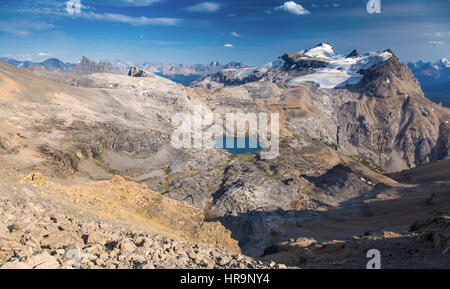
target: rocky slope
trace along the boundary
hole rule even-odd
[[[289,264],[310,269],[358,269],[365,268],[369,258],[365,258],[368,251],[376,247],[380,254],[381,268],[386,269],[442,269],[447,268],[450,261],[449,252],[449,215],[444,215],[425,221],[421,229],[415,229],[411,232],[396,233],[386,230],[376,233],[369,231],[361,236],[353,236],[351,240],[337,240],[321,242],[311,238],[304,238],[292,239],[267,248],[261,259],[265,260],[282,260]]]
[[[77,202],[61,202],[61,198],[51,193],[54,185],[47,183],[45,188],[40,187],[44,179],[36,177],[34,182],[29,181],[20,189],[11,185],[13,177],[9,176],[3,171],[0,176],[2,180],[0,195],[0,231],[0,269],[46,269],[69,268],[98,269],[104,268],[112,269],[195,268],[276,268],[286,266],[270,262],[261,262],[242,255],[238,251],[225,248],[213,243],[201,242],[193,238],[190,243],[182,238],[167,237],[162,227],[153,230],[133,225],[121,223],[111,216],[98,218],[94,211],[89,212],[81,203],[88,200],[81,196],[77,196]],[[171,214],[184,214],[164,202],[153,209],[174,209]],[[201,238],[207,238],[208,234],[220,234],[217,227],[211,227]],[[80,187],[72,189],[81,192],[88,192]],[[101,198],[101,191],[96,191],[95,198]],[[179,229],[189,232],[189,227]],[[101,183],[102,188],[109,186],[105,183]],[[220,237],[220,243],[228,237]],[[127,196],[116,197],[126,200]],[[121,203],[118,207],[126,208]],[[175,221],[182,222],[182,217]],[[116,179],[113,183],[120,181]],[[154,215],[159,219],[162,217]],[[37,187],[36,182],[40,183]]]
[[[263,260],[283,261],[288,264],[302,267],[315,268],[363,268],[366,262],[365,252],[376,247],[381,253],[382,268],[447,268],[450,261],[449,220],[449,191],[448,170],[450,165],[450,161],[441,161],[433,164],[389,175],[394,179],[407,184],[378,185],[368,193],[344,203],[338,209],[320,213],[322,219],[314,219],[303,224],[297,231],[303,231],[298,235],[292,235],[291,239],[267,247],[262,255]],[[367,230],[368,226],[373,229]]]

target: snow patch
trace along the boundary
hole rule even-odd
[[[334,54],[333,59],[330,59],[327,67],[316,69],[310,74],[294,78],[289,81],[291,83],[299,83],[309,81],[315,82],[324,88],[331,88],[342,87],[348,85],[354,85],[360,82],[363,77],[360,73],[360,70],[366,70],[381,65],[392,58],[392,54],[386,52],[378,53],[368,53],[360,57],[348,58],[343,58],[342,56]]]
[[[334,50],[334,49],[330,44],[326,43],[321,43],[319,44],[313,48],[300,51],[299,53],[303,54],[310,57],[319,58],[326,58],[328,59],[335,58],[337,55]]]

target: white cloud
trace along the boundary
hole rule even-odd
[[[441,45],[445,44],[444,43],[440,41],[429,41],[429,43],[436,46]]]
[[[149,6],[157,2],[161,2],[163,0],[97,0],[96,2],[100,4],[110,5],[119,6]]]
[[[139,17],[133,17],[125,15],[120,14],[106,13],[100,13],[88,12],[80,14],[80,18],[81,17],[92,20],[106,21],[115,22],[127,23],[133,25],[139,26],[146,25],[175,25],[181,21],[181,19],[173,18],[148,18],[143,16]]]
[[[18,12],[25,13],[42,14],[49,15],[62,16],[76,18],[83,18],[93,20],[125,23],[138,26],[141,25],[175,25],[182,21],[182,19],[174,18],[149,18],[144,16],[138,17],[127,16],[123,14],[109,13],[97,13],[95,8],[86,6],[82,2],[81,13],[69,14],[66,10],[66,2],[55,2],[52,0],[47,1],[49,2],[45,2],[45,6],[19,9]],[[105,5],[128,6],[147,6],[156,2],[163,1],[161,0],[98,0],[98,3],[104,3]],[[19,25],[17,26],[21,27],[24,25]],[[38,30],[44,30],[43,28]]]
[[[44,22],[39,22],[17,21],[15,22],[11,21],[0,21],[0,31],[11,34],[20,35],[27,35],[31,33],[33,31],[40,31],[47,30],[55,27],[53,26],[55,25]]]
[[[53,56],[51,55],[53,54],[44,52],[40,52],[39,51],[38,56]]]
[[[231,44],[225,44],[224,47],[231,48],[235,47]]]
[[[233,31],[234,32],[229,33],[233,36],[236,37],[241,37],[243,36],[238,33]]]
[[[220,9],[221,4],[212,2],[203,2],[186,8],[187,11],[192,12],[214,12]]]
[[[162,0],[122,0],[123,4],[133,6],[148,6],[156,2],[160,2]]]
[[[438,31],[434,32],[426,33],[425,35],[429,37],[433,37],[444,38],[450,37],[450,31]]]
[[[285,2],[283,5],[276,7],[275,6],[275,10],[280,10],[297,15],[303,15],[310,14],[310,12],[304,8],[303,7],[302,5],[298,4],[293,1],[287,1],[289,2]]]

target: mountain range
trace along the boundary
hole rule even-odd
[[[46,72],[51,73],[57,72],[69,76],[75,76],[79,75],[105,72],[110,73],[127,74],[131,67],[137,67],[170,79],[176,82],[188,85],[193,81],[198,79],[215,73],[223,69],[249,67],[239,62],[232,62],[225,64],[215,61],[208,64],[197,64],[193,65],[175,64],[168,64],[152,62],[146,62],[142,64],[134,64],[130,62],[123,62],[119,60],[113,63],[108,60],[104,60],[97,63],[84,56],[78,64],[65,63],[55,58],[51,58],[41,62],[21,61],[8,58],[0,58],[0,61],[22,68],[37,72],[44,73]]]
[[[293,81],[299,81],[301,75],[305,73],[305,69],[317,69],[324,65],[323,59],[335,57],[330,67],[324,67],[313,76],[316,77],[322,75],[324,79],[337,81],[342,78],[352,81],[358,78],[358,71],[361,67],[361,62],[369,59],[373,61],[376,57],[365,56],[361,58],[361,53],[355,49],[345,57],[336,55],[332,47],[327,43],[321,43],[308,51],[287,54],[275,61],[258,68],[251,67],[239,62],[232,62],[225,64],[216,61],[206,64],[185,65],[181,64],[167,64],[156,62],[147,62],[139,64],[117,60],[113,63],[108,60],[101,61],[97,63],[83,56],[79,64],[65,63],[54,57],[41,62],[21,61],[9,58],[0,58],[0,61],[22,68],[34,71],[53,80],[71,82],[74,76],[86,74],[107,72],[112,73],[127,74],[131,67],[136,67],[170,79],[187,86],[210,76],[214,78],[229,78],[231,74],[239,72],[241,78],[245,74],[251,74],[250,79],[260,79],[267,76],[264,70],[282,70],[293,75],[293,70],[298,79]],[[447,58],[443,58],[434,63],[421,61],[407,63],[408,67],[418,80],[426,96],[436,102],[441,103],[445,106],[450,107],[450,65]],[[311,57],[319,59],[312,62],[305,57]],[[360,63],[353,63],[355,59],[359,59]],[[239,82],[235,75],[233,81]],[[299,55],[303,55],[303,59],[298,59]],[[278,78],[282,75],[277,73]],[[305,76],[307,78],[312,76]]]
[[[0,61],[13,65],[17,67],[26,69],[29,68],[37,67],[41,66],[50,71],[58,69],[62,71],[69,70],[75,67],[76,66],[75,64],[65,63],[55,58],[50,58],[41,62],[23,61],[7,58],[0,58]]]

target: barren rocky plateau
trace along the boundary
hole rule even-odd
[[[384,268],[449,268],[450,161],[449,156],[450,110],[428,100],[410,71],[390,50],[392,58],[378,66],[361,71],[362,79],[359,83],[338,88],[324,88],[312,82],[290,83],[288,77],[308,74],[301,55],[287,55],[289,61],[298,61],[303,65],[293,71],[284,66],[258,79],[230,83],[218,77],[204,78],[203,83],[215,82],[214,86],[198,85],[187,87],[147,72],[136,77],[118,74],[98,73],[79,76],[70,84],[54,82],[0,61],[0,268],[66,268],[70,266],[85,268],[365,268],[367,261],[366,252],[371,249],[380,249]],[[200,105],[204,111],[224,115],[229,112],[278,112],[280,116],[280,156],[270,160],[262,159],[260,154],[233,154],[221,149],[176,149],[169,143],[174,129],[171,119],[177,113],[191,110]]]

